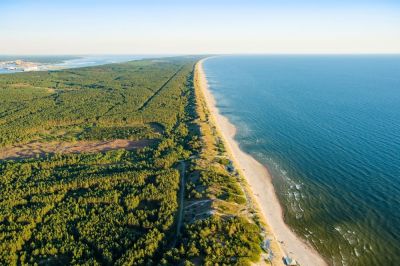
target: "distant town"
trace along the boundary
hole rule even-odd
[[[35,71],[42,70],[46,68],[46,64],[40,63],[31,62],[20,60],[15,60],[11,61],[0,61],[0,69],[4,69],[12,71]]]
[[[40,56],[30,55],[14,56],[0,55],[0,74],[8,73],[36,71],[57,70],[68,68],[72,68],[92,66],[113,63],[125,62],[133,60],[141,59],[145,56],[131,55],[87,55],[83,56],[69,55],[48,55]]]

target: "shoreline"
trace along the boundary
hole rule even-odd
[[[207,58],[196,63],[195,72],[195,76],[206,103],[208,109],[213,119],[219,135],[223,138],[229,155],[234,163],[235,167],[245,179],[262,218],[266,223],[271,234],[278,245],[283,256],[289,256],[302,265],[312,266],[313,265],[328,265],[317,251],[296,235],[286,224],[283,219],[283,211],[274,189],[268,169],[248,154],[241,150],[238,143],[234,138],[236,132],[236,128],[225,116],[221,115],[216,105],[215,99],[208,87],[206,76],[204,72],[202,64]]]

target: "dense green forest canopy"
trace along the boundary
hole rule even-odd
[[[135,61],[127,63],[58,71],[21,73],[10,75],[2,75],[0,79],[0,145],[4,146],[17,143],[23,143],[38,139],[46,139],[63,137],[67,139],[96,138],[109,137],[110,126],[119,127],[119,137],[127,138],[151,135],[153,131],[148,126],[159,124],[165,129],[169,130],[175,125],[184,105],[182,92],[188,74],[192,69],[192,59],[151,60]],[[131,128],[140,133],[129,134]],[[96,134],[87,134],[88,130]]]
[[[50,153],[30,158],[0,160],[0,264],[13,265],[61,265],[88,265],[221,264],[247,264],[260,258],[260,224],[256,216],[249,215],[245,192],[240,185],[240,178],[226,167],[229,162],[224,156],[223,144],[219,143],[214,147],[219,157],[204,156],[205,145],[199,122],[199,110],[193,83],[193,72],[197,57],[177,57],[146,60],[69,70],[24,73],[0,75],[0,149],[33,143],[87,141],[123,139],[136,140],[151,139],[151,145],[137,150],[117,150],[89,153],[66,154],[61,152]]]

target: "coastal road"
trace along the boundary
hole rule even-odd
[[[180,183],[179,202],[179,206],[177,224],[176,232],[176,236],[172,244],[173,247],[175,247],[177,241],[181,234],[181,229],[183,216],[184,204],[184,200],[185,180],[186,162],[182,161],[181,161],[179,165],[180,177]]]
[[[156,90],[154,94],[149,97],[137,110],[139,111],[143,111],[152,99],[156,97],[166,86],[183,68],[183,66],[182,66],[163,84],[162,85],[159,89]]]

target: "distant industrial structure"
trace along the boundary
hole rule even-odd
[[[0,61],[0,69],[4,69],[12,71],[25,71],[23,72],[32,71],[36,71],[41,70],[42,64],[33,62],[29,62],[21,60],[16,60],[12,61]]]

